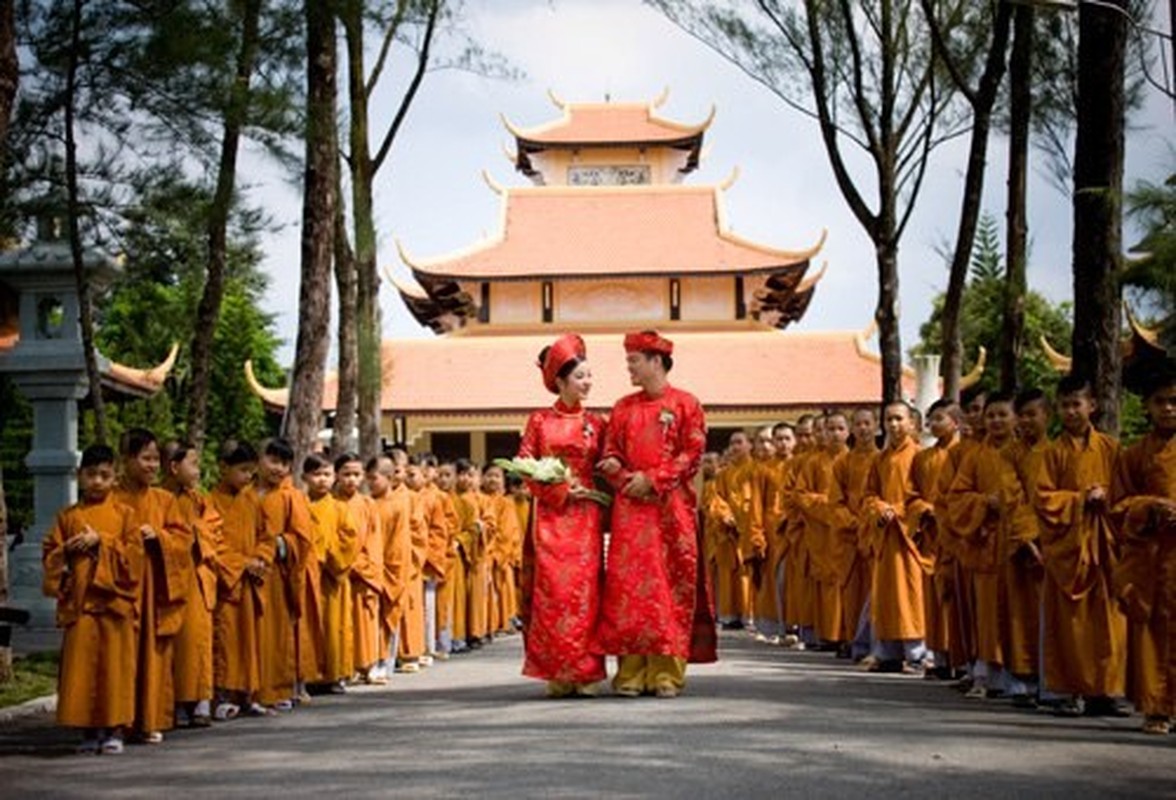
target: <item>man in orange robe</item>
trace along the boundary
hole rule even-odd
[[[888,404],[884,410],[884,425],[887,436],[886,446],[874,461],[868,478],[863,507],[865,512],[864,535],[870,538],[874,569],[871,594],[871,609],[873,633],[876,640],[875,651],[862,662],[868,670],[913,672],[924,656],[925,616],[923,594],[924,561],[913,538],[914,531],[906,509],[912,461],[919,450],[914,431],[912,409],[902,401]]]
[[[868,629],[868,617],[865,626],[861,625],[863,613],[867,610],[872,580],[872,561],[861,540],[864,495],[871,467],[879,451],[876,443],[877,421],[874,411],[867,409],[860,409],[853,414],[852,423],[853,447],[834,461],[826,509],[826,521],[829,531],[832,565],[841,597],[842,618],[839,639],[846,646],[839,648],[839,656],[861,659],[869,653],[869,635],[858,636],[859,628]]]
[[[763,490],[765,555],[760,571],[761,575],[754,600],[756,627],[764,640],[772,644],[781,644],[786,633],[782,592],[785,543],[784,535],[785,531],[784,501],[791,474],[790,462],[795,442],[793,426],[789,423],[779,423],[769,430],[772,441],[773,457],[761,466]]]
[[[510,497],[505,494],[505,480],[502,468],[491,465],[486,468],[483,479],[484,502],[493,520],[493,536],[491,540],[491,583],[493,590],[492,616],[494,633],[514,633],[518,614],[517,588],[515,581],[516,557],[521,556],[521,534],[519,530],[517,513]]]
[[[744,431],[735,431],[730,435],[727,450],[728,462],[718,477],[718,493],[731,514],[731,526],[723,528],[728,536],[719,541],[716,548],[716,592],[719,624],[726,629],[742,629],[750,624],[751,614],[750,605],[753,561],[757,544],[763,548],[762,512],[756,465],[751,453],[751,441]]]
[[[815,439],[815,416],[803,414],[795,424],[796,445],[790,465],[789,476],[784,485],[782,508],[785,528],[784,537],[784,585],[783,589],[785,622],[789,631],[783,641],[786,646],[801,649],[815,643],[812,631],[812,599],[808,584],[808,554],[803,543],[804,519],[797,501],[800,487],[800,476],[805,472],[807,463],[819,446]]]
[[[455,465],[455,503],[460,519],[457,537],[459,553],[463,568],[463,581],[466,589],[464,603],[460,597],[455,598],[455,608],[461,607],[464,612],[455,616],[455,639],[459,633],[464,627],[465,637],[458,640],[464,642],[466,647],[455,647],[459,651],[480,648],[488,633],[486,612],[488,607],[486,596],[488,588],[485,565],[485,551],[486,539],[478,488],[479,479],[475,465],[462,458]]]
[[[1119,548],[1118,535],[1110,515],[1110,492],[1119,453],[1118,441],[1094,429],[1091,419],[1096,410],[1092,392],[1086,380],[1066,376],[1058,385],[1057,404],[1063,430],[1046,453],[1036,488],[1037,508],[1042,524],[1042,548],[1048,577],[1044,592],[1045,650],[1045,683],[1050,691],[1071,696],[1057,710],[1062,716],[1078,714],[1124,716],[1130,712],[1121,699],[1126,689],[1127,623],[1113,596],[1112,575]]]
[[[56,622],[63,630],[58,681],[57,720],[60,725],[81,729],[83,739],[78,752],[116,754],[122,752],[124,731],[135,720],[136,678],[136,605],[144,569],[144,540],[128,508],[116,503],[111,493],[115,482],[115,453],[108,447],[98,444],[84,450],[78,472],[80,502],[60,512],[43,542],[43,594],[57,599]]]
[[[822,423],[824,446],[810,458],[799,480],[803,485],[796,501],[805,522],[805,538],[810,560],[809,580],[813,606],[814,636],[823,650],[840,650],[843,642],[843,617],[839,563],[839,543],[830,524],[829,503],[834,481],[833,468],[835,463],[848,452],[847,443],[850,434],[848,421],[844,413],[834,412],[824,416]]]
[[[296,627],[304,611],[307,598],[310,566],[314,557],[314,530],[306,497],[294,487],[291,475],[294,453],[289,443],[282,439],[271,439],[266,443],[259,465],[259,489],[263,527],[275,542],[274,567],[264,585],[266,598],[258,634],[262,651],[261,678],[258,702],[279,712],[293,709],[298,669]],[[311,602],[318,603],[318,598],[314,596]]]
[[[1115,588],[1131,623],[1130,680],[1131,697],[1145,717],[1143,732],[1162,735],[1170,732],[1172,718],[1176,713],[1176,579],[1176,470],[1176,364],[1167,361],[1153,367],[1144,387],[1145,406],[1153,428],[1148,435],[1123,453],[1116,471],[1112,498],[1121,521],[1122,560],[1115,571]]]
[[[928,429],[935,438],[935,444],[919,452],[912,463],[910,488],[907,500],[907,513],[916,541],[930,571],[924,578],[925,644],[935,667],[934,675],[945,678],[950,676],[957,656],[953,655],[958,649],[953,632],[956,626],[955,595],[955,565],[949,543],[941,532],[935,511],[941,485],[941,476],[959,439],[958,431],[960,416],[959,406],[948,400],[938,400],[929,407],[927,418]]]
[[[177,726],[207,727],[210,723],[214,693],[213,648],[213,620],[217,599],[217,586],[223,540],[220,513],[200,488],[200,451],[188,443],[170,442],[164,448],[165,488],[174,494],[181,518],[195,533],[192,555],[194,569],[193,592],[185,606],[185,617],[175,642],[174,675]]]
[[[383,560],[384,556],[384,531],[374,499],[360,490],[365,478],[364,464],[356,453],[344,453],[335,460],[336,477],[335,492],[337,498],[346,504],[356,531],[355,558],[348,573],[351,611],[353,652],[351,660],[359,680],[368,683],[381,683],[386,681],[386,675],[381,674],[382,666],[381,603],[384,592]]]
[[[223,444],[219,457],[219,481],[208,497],[221,517],[223,548],[220,559],[217,605],[214,614],[213,660],[214,682],[218,701],[213,717],[223,720],[233,718],[242,708],[258,714],[264,710],[253,701],[261,685],[260,673],[262,657],[259,628],[265,605],[265,582],[271,578],[275,541],[262,524],[260,499],[253,486],[258,457],[253,447],[247,443],[230,440]]]
[[[400,645],[402,622],[405,613],[406,591],[412,555],[410,524],[411,511],[407,495],[396,491],[403,484],[405,468],[389,455],[380,455],[368,460],[366,474],[367,487],[376,511],[376,524],[381,532],[378,538],[383,547],[381,557],[380,633],[379,660],[371,678],[376,682],[383,681],[396,667]]]
[[[701,488],[699,495],[699,522],[703,532],[701,557],[708,573],[711,585],[716,587],[718,578],[718,549],[725,538],[729,536],[734,537],[734,533],[728,533],[729,523],[733,523],[733,517],[724,499],[720,496],[719,489],[720,484],[719,477],[723,468],[720,454],[713,450],[703,454],[700,464]],[[717,598],[716,606],[713,610],[718,620]]]
[[[160,451],[154,433],[134,427],[123,434],[121,445],[122,477],[114,492],[114,500],[131,508],[133,522],[144,538],[145,559],[139,606],[139,650],[135,730],[145,743],[158,743],[174,722],[174,642],[183,623],[194,574],[192,555],[194,532],[183,521],[173,495],[165,490],[154,486],[160,467]]]

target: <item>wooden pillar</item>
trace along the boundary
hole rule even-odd
[[[470,460],[478,464],[485,464],[487,452],[486,445],[486,435],[484,431],[472,431],[470,434]]]

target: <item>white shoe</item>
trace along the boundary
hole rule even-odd
[[[434,661],[434,656],[425,654],[425,655],[420,656],[418,662],[421,667],[427,667],[433,665]]]

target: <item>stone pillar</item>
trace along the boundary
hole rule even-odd
[[[34,521],[22,545],[13,550],[10,565],[10,604],[31,611],[31,627],[39,630],[54,627],[54,601],[42,595],[41,544],[58,511],[76,501],[76,468],[78,463],[77,402],[87,394],[88,386],[80,326],[78,297],[69,246],[61,240],[38,241],[26,249],[0,254],[0,281],[19,294],[20,337],[11,351],[0,354],[0,371],[9,374],[34,411],[33,446],[25,460],[34,481]],[[115,264],[107,255],[89,252],[84,259],[95,283],[100,283],[114,274]]]

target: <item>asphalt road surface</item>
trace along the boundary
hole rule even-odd
[[[787,652],[750,641],[744,634],[724,633],[719,664],[689,668],[687,693],[676,699],[602,697],[553,701],[543,698],[542,684],[519,677],[520,637],[503,638],[475,654],[458,657],[414,675],[397,675],[391,685],[322,698],[286,716],[221,723],[206,731],[177,731],[161,746],[131,746],[123,756],[74,756],[72,734],[56,729],[47,716],[25,718],[0,728],[0,797],[321,797],[755,797],[1048,798],[1176,796],[1176,736],[1150,738],[1139,733],[1140,718],[1061,720],[1042,712],[1017,711],[1000,701],[968,700],[944,684],[909,676],[864,675],[828,654]]]

